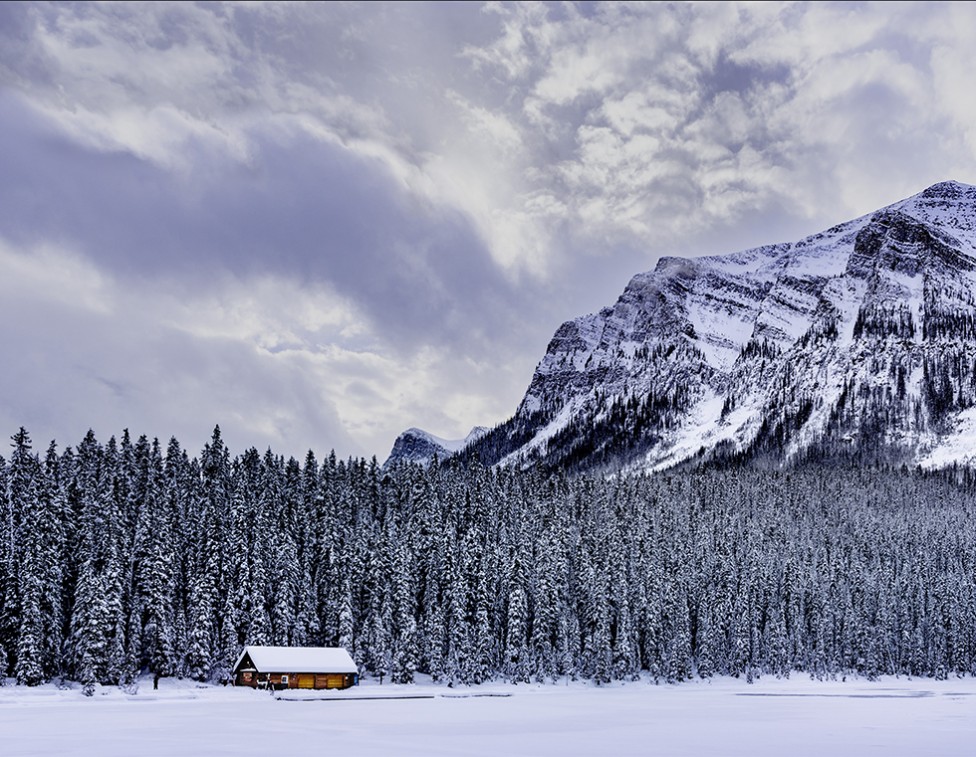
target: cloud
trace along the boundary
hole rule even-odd
[[[137,287],[113,278],[70,251],[50,247],[21,251],[0,243],[0,320],[9,326],[0,331],[0,350],[10,358],[0,379],[0,391],[18,402],[5,404],[0,419],[10,429],[29,421],[36,438],[57,437],[63,443],[76,443],[90,426],[104,438],[126,427],[166,438],[174,433],[185,442],[201,445],[216,422],[242,446],[271,444],[279,451],[300,455],[310,447],[322,452],[334,445],[357,447],[338,420],[333,399],[314,365],[314,352],[301,337],[333,329],[336,341],[348,337],[349,316],[337,302],[331,312],[280,282],[249,283],[245,288],[229,279],[208,296],[195,301],[165,287]],[[278,347],[295,344],[292,354],[280,354]]]
[[[789,213],[795,223],[824,223],[894,200],[893,186],[906,195],[944,176],[960,153],[961,140],[930,147],[931,137],[965,130],[967,101],[959,74],[973,58],[961,32],[947,42],[947,27],[966,30],[973,23],[973,10],[957,3],[939,7],[907,3],[891,6],[726,3],[646,6],[599,4],[591,12],[559,13],[554,6],[502,6],[503,30],[492,45],[466,55],[509,80],[519,94],[525,121],[536,125],[557,161],[541,171],[581,231],[607,243],[643,245],[649,250],[694,248],[700,228],[779,225],[779,220],[755,223],[761,217]],[[936,79],[949,87],[931,96]],[[962,171],[974,172],[969,154]]]
[[[213,422],[253,444],[384,454],[399,429],[419,424],[442,436],[463,436],[471,425],[502,420],[515,406],[557,323],[611,302],[632,274],[652,267],[658,255],[714,253],[798,237],[903,197],[945,177],[976,182],[976,134],[966,72],[973,69],[976,14],[968,4],[727,3],[709,4],[70,4],[28,3],[0,5],[0,263],[5,267],[2,344],[25,357],[3,380],[9,427],[26,423],[73,441],[87,425],[199,436]]]
[[[405,190],[380,159],[366,157],[340,144],[318,140],[299,129],[266,127],[247,134],[255,156],[246,166],[209,155],[198,145],[192,178],[164,170],[129,153],[94,154],[59,134],[37,138],[31,124],[13,132],[0,148],[0,155],[9,168],[0,221],[9,238],[32,243],[46,236],[73,240],[86,256],[117,273],[137,278],[179,278],[191,289],[207,288],[209,279],[228,269],[243,277],[267,273],[328,282],[355,301],[374,329],[398,344],[492,338],[494,328],[505,328],[516,303],[504,301],[506,288],[471,220],[450,206],[431,204],[425,196]],[[15,124],[30,116],[17,108],[23,103],[0,103],[7,123]],[[484,315],[482,327],[458,334],[457,323]]]

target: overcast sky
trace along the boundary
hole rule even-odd
[[[217,422],[234,452],[252,445],[299,457],[306,451],[385,457],[399,431],[415,425],[450,439],[511,416],[559,323],[613,302],[633,274],[653,267],[659,256],[712,254],[801,237],[907,196],[945,178],[976,184],[976,3],[550,4],[154,4],[0,4],[0,431],[27,426],[39,448],[52,439],[74,445],[90,427],[103,440],[123,430],[179,440],[196,454]]]

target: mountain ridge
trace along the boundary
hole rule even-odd
[[[513,416],[459,451],[486,464],[586,469],[656,470],[691,461],[733,459],[787,463],[808,458],[843,457],[861,461],[909,462],[933,466],[973,460],[976,448],[967,441],[976,430],[976,310],[972,293],[976,285],[976,187],[948,180],[878,210],[791,243],[772,244],[728,254],[692,258],[662,257],[652,271],[635,274],[613,305],[566,322],[558,327]]]

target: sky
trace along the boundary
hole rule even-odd
[[[412,425],[449,439],[512,415],[551,336],[561,322],[612,304],[633,274],[653,268],[659,256],[715,254],[799,238],[916,193],[943,179],[976,183],[976,4],[964,3],[285,3],[0,3],[0,434],[27,427],[36,446],[77,444],[90,427],[102,441],[126,428],[199,451],[218,423],[232,452],[253,446],[300,458],[307,451],[385,458],[397,434]]]

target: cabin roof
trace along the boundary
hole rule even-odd
[[[268,673],[358,673],[358,668],[345,648],[311,647],[292,647],[258,646],[249,645],[244,648],[234,667],[236,672],[247,654],[257,671]]]

